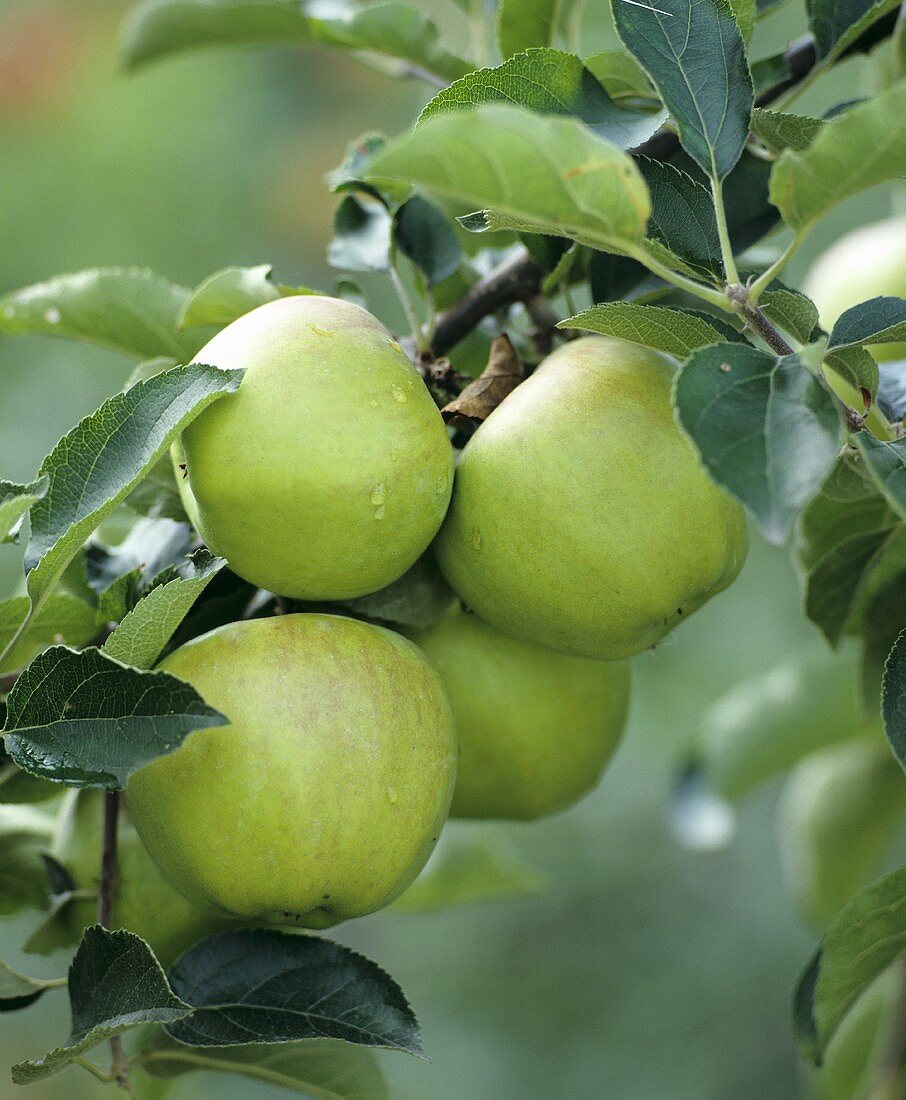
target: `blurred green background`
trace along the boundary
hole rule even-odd
[[[800,1073],[788,1029],[789,988],[813,938],[796,920],[783,890],[772,831],[776,787],[744,805],[735,840],[721,852],[689,852],[672,841],[666,813],[671,780],[708,702],[739,679],[822,643],[801,615],[798,584],[787,554],[756,543],[741,580],[653,652],[636,658],[632,722],[624,744],[598,790],[575,809],[534,826],[496,826],[549,878],[550,890],[537,896],[421,917],[385,913],[338,928],[335,936],[375,958],[399,980],[422,1020],[430,1066],[401,1056],[382,1059],[400,1100],[592,1100],[780,1100],[801,1095]],[[324,260],[333,202],[322,179],[364,129],[401,130],[431,93],[423,85],[392,81],[340,56],[264,49],[198,53],[128,76],[119,67],[115,32],[128,3],[112,0],[0,0],[0,292],[62,272],[110,264],[149,266],[188,286],[224,265],[274,262],[278,279],[330,289],[333,278]],[[122,384],[131,366],[115,354],[50,340],[0,338],[0,475],[28,479],[59,436]],[[49,997],[27,1012],[2,1017],[0,1064],[38,1055],[65,1037],[68,1022],[64,998]],[[802,103],[812,109],[874,88],[883,76],[883,57],[846,62]],[[791,277],[840,231],[887,215],[894,197],[877,190],[841,207],[813,238]],[[277,1093],[238,1079],[195,1076],[172,1087],[174,1098],[258,1098]],[[34,973],[59,974],[64,959],[30,960],[17,950],[27,919],[0,924],[0,957]],[[758,29],[756,57],[802,32],[804,19],[793,4]],[[37,1099],[100,1095],[84,1072],[73,1070],[29,1092]],[[598,5],[586,17],[586,53],[614,44]],[[17,549],[1,547],[0,580],[5,595],[19,582]],[[453,3],[435,3],[454,40],[462,32]]]

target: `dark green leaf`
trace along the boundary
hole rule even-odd
[[[796,987],[794,1002],[794,1026],[802,1054],[813,1063],[820,1064],[831,1038],[855,1001],[883,971],[906,951],[906,868],[901,868],[875,882],[847,904],[828,929],[817,951],[805,968]]]
[[[887,658],[906,622],[903,610],[906,606],[906,569],[887,586],[877,591],[866,603],[859,626],[863,644],[861,678],[863,705],[867,713],[877,713],[881,696],[882,681]]]
[[[723,271],[717,226],[711,194],[704,186],[673,165],[641,156],[636,159],[651,194],[652,212],[648,225],[648,234],[657,239],[688,264],[705,275],[722,277]]]
[[[638,285],[649,278],[649,272],[637,260],[607,252],[593,251],[589,261],[589,278],[592,300],[596,303],[625,299]]]
[[[26,805],[0,805],[0,915],[10,915],[25,907],[44,908],[48,902],[47,880],[41,855],[51,844],[55,823],[51,816],[34,807]]]
[[[41,477],[29,484],[17,484],[0,479],[0,543],[8,541],[25,514],[35,502],[46,494],[49,480],[45,477]]]
[[[891,506],[902,518],[906,519],[906,439],[899,439],[891,441],[881,441],[868,432],[864,430],[855,435],[855,441],[865,461],[865,467],[883,495]]]
[[[276,1044],[265,1047],[256,1044],[221,1048],[193,1048],[173,1040],[159,1029],[138,1056],[138,1064],[153,1077],[170,1079],[201,1070],[229,1073],[323,1100],[390,1100],[387,1086],[375,1056],[371,1051],[342,1042],[310,1040],[303,1043]]]
[[[337,268],[354,271],[373,271],[384,272],[389,270],[392,221],[385,207],[377,201],[362,199],[353,195],[346,195],[336,210],[334,221],[334,236],[328,248],[328,263]]]
[[[185,329],[203,326],[225,326],[258,306],[283,297],[318,293],[303,287],[293,287],[274,283],[271,278],[272,266],[265,264],[252,267],[228,267],[208,277],[189,295],[179,319],[180,328]]]
[[[810,27],[814,35],[818,58],[827,61],[838,56],[849,46],[875,21],[898,6],[900,0],[806,0]]]
[[[31,513],[31,538],[26,556],[29,595],[37,609],[90,533],[129,494],[166,451],[173,439],[190,421],[215,400],[238,389],[243,373],[196,364],[173,369],[111,398],[64,437],[42,464],[41,473],[50,477],[47,495],[33,506]]]
[[[94,647],[79,652],[57,645],[43,652],[21,673],[7,699],[7,718],[3,733],[7,751],[17,765],[29,773],[74,786],[122,787],[130,774],[157,757],[175,750],[195,730],[226,724],[228,719],[205,703],[193,688],[165,672],[142,672],[122,665]]]
[[[882,696],[882,711],[887,735],[897,759],[906,769],[906,629],[899,636],[888,658],[883,679]]]
[[[461,261],[461,250],[456,233],[451,224],[438,208],[417,194],[403,204],[396,212],[393,224],[393,235],[398,247],[424,275],[431,286],[442,281],[457,270]]]
[[[807,148],[823,124],[821,119],[758,108],[754,108],[751,125],[752,131],[772,153],[779,153],[788,148],[799,150]]]
[[[770,183],[771,200],[791,228],[802,234],[832,208],[849,196],[874,185],[906,174],[906,81],[902,81],[883,93],[825,122],[806,150],[786,149],[772,167]]]
[[[897,343],[906,339],[906,299],[895,297],[876,297],[846,310],[834,324],[828,343],[828,349],[832,350],[867,344]]]
[[[123,619],[104,644],[103,650],[107,655],[136,668],[147,669],[154,665],[175,631],[199,596],[209,583],[226,564],[224,559],[215,557],[205,550],[199,550],[179,571],[177,575],[153,588]]]
[[[66,1045],[53,1050],[39,1061],[28,1061],[13,1067],[13,1081],[20,1085],[43,1079],[61,1070],[85,1051],[115,1036],[142,1025],[152,1023],[166,1023],[177,1019],[188,1011],[189,1007],[174,995],[159,964],[145,942],[128,931],[109,932],[98,925],[86,930],[69,972],[69,989],[72,1017],[71,1035]]]
[[[24,976],[0,960],[0,1013],[27,1007],[32,1004],[46,991],[66,984],[66,979],[38,979]]]
[[[614,23],[621,40],[647,72],[677,124],[682,145],[704,171],[719,181],[726,177],[739,159],[748,135],[754,95],[741,31],[727,0],[665,0],[657,7],[612,0]]]
[[[653,114],[626,109],[613,102],[602,85],[575,55],[552,49],[529,49],[496,68],[484,69],[469,74],[437,94],[423,110],[419,122],[443,113],[472,108],[489,103],[513,104],[542,114],[564,115],[576,117],[600,136],[625,149],[641,144],[657,130],[666,117],[664,111]]]
[[[205,939],[182,955],[170,970],[170,981],[176,994],[190,999],[194,1012],[166,1027],[176,1040],[196,1046],[221,1046],[249,1042],[276,1043],[305,1039],[337,1038],[362,1045],[391,1048],[423,1056],[417,1021],[399,987],[376,964],[341,945],[320,938],[262,929],[228,931]]]
[[[425,71],[453,81],[470,69],[468,63],[450,53],[441,42],[435,23],[417,7],[395,2],[364,3],[350,8],[333,17],[316,18],[297,0],[147,0],[132,11],[125,32],[124,49],[128,64],[134,67],[172,52],[212,45],[257,42],[275,42],[316,45],[372,54],[410,65],[403,72]]]
[[[610,335],[666,352],[679,358],[685,358],[694,350],[708,344],[719,343],[725,340],[724,334],[702,317],[672,308],[627,302],[617,302],[594,306],[559,323],[560,328],[577,329]]]
[[[207,340],[208,334],[178,332],[178,321],[190,292],[147,270],[120,268],[103,268],[66,275],[12,293],[0,299],[0,332],[52,335],[101,344],[140,359],[171,356],[179,362],[187,362]]]
[[[841,427],[832,396],[794,355],[780,358],[741,344],[724,344],[696,350],[681,370],[675,386],[674,399],[681,424],[697,446],[711,475],[750,510],[768,542],[783,542],[796,514],[820,487],[832,466],[840,445]]]
[[[394,626],[410,629],[426,629],[436,623],[448,609],[455,596],[440,573],[432,558],[425,556],[417,561],[401,578],[377,592],[348,600],[340,601],[340,605],[355,615]],[[303,611],[307,605],[299,604]]]
[[[437,115],[420,124],[413,133],[397,140],[371,164],[375,178],[405,179],[471,207],[489,206],[494,213],[486,219],[487,227],[516,229],[569,237],[606,251],[639,245],[650,212],[647,189],[631,158],[611,144],[595,136],[577,120],[542,116],[514,107],[492,104],[470,110]]]

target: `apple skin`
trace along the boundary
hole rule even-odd
[[[183,433],[171,451],[186,510],[205,542],[243,579],[280,595],[309,600],[352,598],[378,590],[400,577],[426,549],[445,515],[452,487],[453,453],[441,415],[413,365],[377,318],[353,303],[321,296],[287,297],[259,307],[227,326],[198,353],[195,362],[247,371],[238,392],[207,408]]]
[[[626,663],[599,661],[556,652],[507,636],[457,605],[434,627],[410,634],[439,674],[454,713],[460,745],[460,757],[451,813],[455,817],[533,820],[570,806],[596,785],[624,729],[628,709],[630,674]]]
[[[846,742],[804,758],[790,774],[780,802],[777,834],[788,888],[802,917],[818,930],[824,930],[853,896],[883,871],[883,864],[906,817],[906,789],[901,768],[884,738],[878,734]]]
[[[829,331],[842,313],[861,302],[880,296],[906,297],[906,217],[894,217],[853,231],[843,236],[816,260],[805,281],[804,291],[814,302],[818,308],[822,326]],[[878,360],[885,361],[906,358],[906,343],[872,345],[869,349]]]
[[[676,425],[669,398],[675,370],[663,355],[617,339],[589,336],[559,348],[489,416],[466,446],[459,461],[451,507],[435,544],[436,557],[447,580],[469,608],[500,630],[527,641],[587,657],[620,660],[653,645],[680,621],[733,581],[741,569],[748,545],[742,509],[710,480],[691,444]]]
[[[453,790],[457,749],[451,712],[438,678],[416,646],[399,635],[367,623],[332,615],[295,614],[228,624],[190,642],[167,657],[159,667],[192,684],[208,702],[230,718],[231,725],[194,732],[174,753],[159,758],[130,777],[125,796],[140,836],[162,870],[195,903],[234,918],[320,928],[377,910],[400,894],[425,864],[446,818]]]
[[[118,823],[117,850],[117,879],[112,910],[112,929],[125,928],[146,940],[166,969],[182,952],[203,938],[223,930],[228,922],[191,904],[163,875],[149,855],[127,815],[122,812]],[[103,791],[84,789],[68,792],[58,818],[52,853],[68,870],[78,888],[98,890],[103,824]],[[86,927],[97,922],[98,901],[87,899],[73,903],[66,912],[76,936]]]

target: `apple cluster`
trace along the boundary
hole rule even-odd
[[[204,541],[245,580],[284,598],[325,603],[370,594],[399,579],[425,552],[433,554],[455,597],[439,622],[407,636],[371,622],[317,611],[245,620],[216,629],[171,653],[159,667],[191,683],[231,724],[195,732],[176,750],[132,775],[125,796],[136,840],[181,906],[186,898],[208,922],[243,921],[321,928],[374,911],[395,899],[422,869],[448,816],[531,820],[569,806],[595,785],[618,743],[628,713],[630,656],[652,645],[736,577],[746,556],[747,538],[742,510],[709,479],[675,421],[670,402],[674,364],[661,354],[612,338],[590,337],[565,343],[493,411],[456,458],[448,430],[422,378],[393,337],[368,311],[347,301],[312,295],[283,298],[253,310],[224,329],[198,354],[197,362],[246,371],[239,391],[202,412],[174,446],[173,465],[187,512]],[[73,844],[75,804],[63,820],[61,847]]]

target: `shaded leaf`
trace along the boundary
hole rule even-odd
[[[442,281],[457,270],[461,261],[461,251],[458,239],[452,225],[438,208],[420,196],[415,195],[398,208],[393,221],[393,236],[400,251],[409,258],[424,275],[430,286]]]
[[[95,608],[78,597],[60,592],[50,596],[31,620],[14,647],[0,665],[0,672],[22,667],[41,649],[49,645],[63,643],[76,647],[86,644],[98,633],[98,622]],[[26,595],[0,602],[0,650],[4,650],[28,615],[31,602]]]
[[[28,977],[21,974],[0,960],[0,1012],[11,1011],[27,1007],[32,1004],[46,991],[66,984],[66,979],[40,979]]]
[[[888,658],[883,679],[882,692],[882,712],[887,736],[895,755],[902,765],[906,768],[906,629],[898,637]]]
[[[60,645],[44,651],[21,673],[7,699],[7,717],[3,733],[7,751],[17,765],[29,773],[74,786],[122,787],[130,774],[161,755],[174,751],[195,730],[227,724],[227,718],[206,704],[191,686],[164,672],[144,672],[124,666],[94,647],[77,652]]]
[[[201,1047],[253,1042],[275,1043],[305,1039],[339,1038],[350,1042],[423,1054],[416,1020],[400,988],[377,964],[338,944],[315,937],[263,929],[241,929],[209,937],[182,954],[170,970],[170,982],[176,994],[190,999],[194,1012],[167,1025],[167,1032],[178,1041]]]
[[[41,855],[52,841],[55,820],[49,815],[30,805],[0,805],[0,915],[10,915],[25,907],[42,908],[48,904],[47,880]]]
[[[856,434],[854,440],[865,461],[865,467],[884,497],[901,518],[906,519],[906,439],[897,439],[889,442],[879,440],[870,433],[864,430]]]
[[[768,542],[782,543],[798,511],[818,490],[832,467],[840,444],[841,427],[832,396],[795,356],[777,357],[740,344],[720,344],[695,351],[679,372],[673,393],[680,423],[695,443],[711,476],[749,508]]]
[[[385,272],[389,270],[392,220],[385,207],[377,201],[363,200],[353,195],[346,195],[337,208],[334,218],[334,236],[328,247],[328,262],[333,266],[344,270]]]
[[[68,982],[72,1015],[72,1028],[68,1042],[37,1061],[24,1062],[13,1067],[13,1081],[20,1085],[43,1079],[61,1070],[85,1051],[108,1039],[144,1024],[173,1021],[186,1013],[189,1007],[174,995],[159,964],[145,942],[128,931],[110,932],[98,925],[86,930],[70,969]]]
[[[703,185],[671,164],[640,156],[636,160],[651,195],[652,211],[648,226],[648,234],[658,240],[693,268],[706,275],[719,278],[724,276],[717,225],[711,193]]]
[[[622,48],[602,51],[584,59],[583,64],[602,85],[613,100],[651,101],[660,105],[657,93],[647,75],[633,56]]]
[[[846,310],[835,322],[828,343],[828,351],[866,344],[896,343],[906,339],[906,299],[894,297],[876,297]]]
[[[806,0],[810,28],[815,37],[817,56],[826,63],[839,55],[852,44],[875,21],[898,6],[900,0]]]
[[[759,304],[768,319],[800,343],[806,344],[812,339],[819,322],[818,309],[811,300],[800,292],[785,286],[775,279],[762,295]]]
[[[561,0],[499,0],[496,21],[497,41],[501,56],[505,59],[531,47],[546,47],[553,44],[557,28],[558,12]]]
[[[0,479],[0,544],[13,538],[18,525],[30,507],[46,493],[48,485],[47,477],[41,477],[28,484],[13,483]]]
[[[867,393],[869,402],[877,392],[880,380],[879,366],[869,351],[863,347],[855,346],[826,353],[824,360],[824,368],[841,378],[862,395],[863,404]]]
[[[719,181],[726,177],[739,159],[748,135],[754,95],[741,31],[727,0],[665,0],[657,7],[611,0],[615,27],[624,45],[633,54],[650,77],[677,124],[682,145],[704,171]]]

